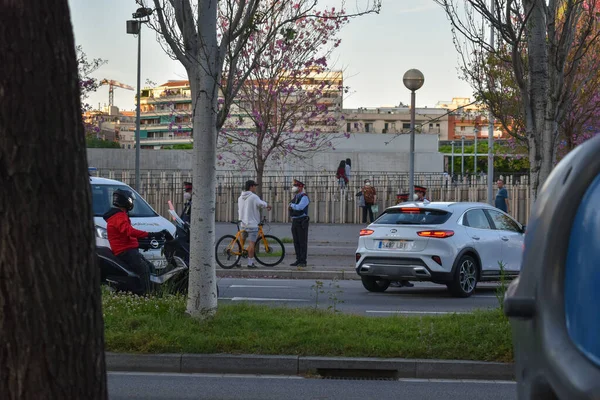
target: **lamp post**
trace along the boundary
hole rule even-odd
[[[464,154],[465,156],[464,149],[464,136],[462,136],[461,139],[461,180],[465,181],[464,180]]]
[[[410,144],[409,178],[409,198],[411,202],[414,198],[414,162],[415,140],[415,97],[416,99],[415,91],[421,88],[424,82],[424,75],[418,69],[410,69],[403,75],[403,82],[406,88],[411,91],[411,121]]]
[[[138,36],[137,68],[137,98],[136,117],[135,146],[135,190],[139,192],[141,184],[140,183],[140,98],[141,76],[141,27],[142,23],[150,22],[148,17],[153,13],[153,9],[141,7],[143,8],[138,8],[136,12],[132,14],[133,20],[128,20],[126,25],[128,34],[133,34]]]
[[[452,148],[451,165],[451,177],[453,183],[454,177],[454,149],[455,143],[453,140],[451,143]]]
[[[479,130],[480,129],[476,128],[474,130],[474,164],[473,173],[475,177],[476,180],[477,178],[477,143]]]

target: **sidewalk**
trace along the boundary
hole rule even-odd
[[[194,373],[247,374],[282,375],[319,375],[323,377],[330,377],[395,379],[402,378],[425,379],[481,380],[515,380],[514,364],[504,363],[452,360],[384,358],[319,357],[313,356],[271,355],[189,354],[125,354],[107,352],[106,357],[107,371]]]

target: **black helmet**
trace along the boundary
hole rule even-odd
[[[125,208],[127,211],[131,211],[133,209],[135,196],[131,191],[122,189],[116,189],[113,193],[113,206],[121,208]]]

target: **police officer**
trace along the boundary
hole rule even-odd
[[[296,256],[296,262],[289,264],[292,266],[296,266],[300,268],[306,267],[307,259],[308,230],[309,226],[309,221],[308,210],[310,201],[308,196],[304,191],[305,184],[295,179],[293,181],[292,193],[296,194],[289,204],[289,210],[292,221],[292,226],[291,228]]]

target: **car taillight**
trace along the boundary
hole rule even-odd
[[[417,232],[418,235],[422,237],[441,238],[445,238],[450,237],[454,235],[454,231],[450,230],[429,230],[427,231],[421,231]]]
[[[362,229],[359,234],[359,236],[366,236],[370,235],[374,233],[374,230],[368,229]]]
[[[360,259],[361,258],[361,254],[360,253],[356,253],[356,261],[358,262]]]

